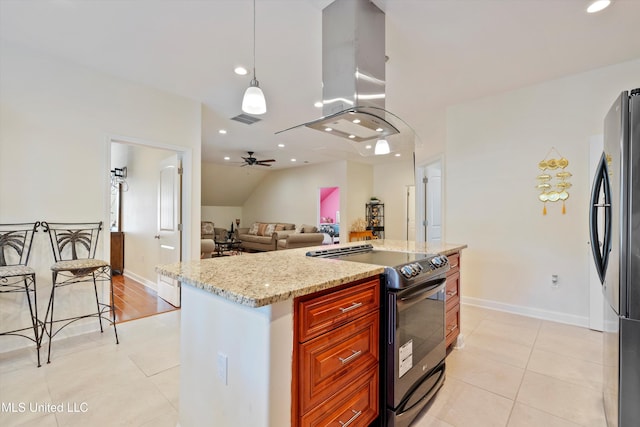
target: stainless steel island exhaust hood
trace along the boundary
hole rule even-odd
[[[385,110],[385,14],[371,0],[336,0],[322,10],[322,66],[323,88],[323,117],[277,133],[304,126],[326,133],[344,138],[352,144],[361,155],[366,156],[375,154],[370,148],[375,141],[385,140],[391,148],[391,152],[413,149],[415,133],[402,119]]]

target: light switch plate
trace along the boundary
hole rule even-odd
[[[217,375],[218,377],[224,385],[228,385],[228,356],[218,351],[217,358]]]

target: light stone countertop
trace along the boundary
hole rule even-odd
[[[293,249],[204,259],[166,265],[156,266],[156,272],[237,303],[251,307],[261,307],[362,279],[383,273],[383,266],[330,259],[306,257],[306,253],[313,249],[328,249],[327,245],[307,248]],[[429,245],[412,242],[388,240],[373,240],[362,242],[354,242],[335,246],[351,246],[370,242],[377,249],[400,251],[449,254],[464,249],[466,245],[445,244]]]
[[[358,243],[371,243],[375,249],[394,251],[423,253],[449,255],[453,253],[458,252],[467,247],[467,244],[443,243],[430,243],[399,240],[372,240]]]

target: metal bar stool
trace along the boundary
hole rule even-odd
[[[111,267],[109,263],[95,258],[99,235],[103,223],[50,223],[42,221],[43,230],[49,233],[55,263],[51,266],[52,276],[52,288],[45,318],[45,331],[49,338],[47,363],[50,363],[51,345],[53,337],[64,328],[75,321],[92,317],[98,317],[101,333],[103,330],[102,319],[106,320],[113,325],[117,345],[119,343],[115,320],[114,297],[113,292]],[[83,282],[93,283],[97,311],[92,313],[60,319],[54,319],[54,308],[56,289]],[[109,303],[101,302],[98,293],[97,282],[108,283],[110,295]],[[54,323],[64,323],[55,330]]]
[[[25,293],[31,320],[31,326],[0,332],[0,335],[7,335],[20,336],[33,341],[36,345],[38,367],[40,367],[40,352],[43,323],[38,319],[36,278],[35,271],[27,265],[31,251],[33,237],[39,226],[40,222],[30,223],[0,224],[0,294],[19,293]],[[32,335],[27,335],[26,331],[33,331]],[[33,292],[33,301],[30,297]]]

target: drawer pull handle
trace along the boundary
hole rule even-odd
[[[340,309],[342,313],[346,313],[362,306],[364,304],[361,302],[357,302],[359,303],[352,303],[352,305],[346,308],[340,307]]]
[[[458,327],[458,325],[452,325],[447,328],[447,329],[450,333],[451,332],[457,329]]]
[[[339,357],[339,359],[343,365],[349,362],[360,355],[362,352],[362,350],[358,350],[358,351],[351,350],[353,354],[345,358],[343,358]]]
[[[352,411],[354,414],[349,420],[345,422],[339,421],[339,422],[342,427],[346,427],[348,426],[359,417],[362,413],[362,411],[356,411],[352,409]]]
[[[448,296],[453,296],[457,294],[457,291],[449,291],[445,294]]]

